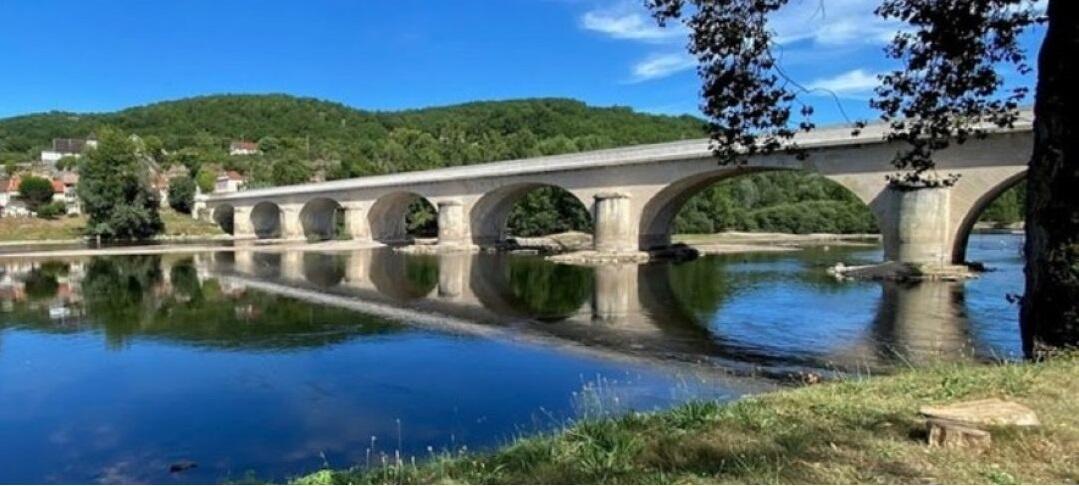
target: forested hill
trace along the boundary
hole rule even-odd
[[[228,141],[241,139],[258,141],[268,136],[283,140],[302,139],[305,159],[370,159],[379,172],[400,169],[392,158],[409,154],[377,153],[380,147],[393,139],[406,152],[431,158],[424,150],[438,150],[444,163],[459,164],[525,156],[659,142],[704,136],[702,120],[688,116],[674,117],[638,113],[623,107],[592,107],[571,99],[533,99],[479,102],[443,107],[393,112],[362,111],[339,103],[282,95],[215,95],[163,102],[110,113],[82,114],[55,112],[22,116],[0,120],[0,150],[7,158],[31,156],[58,137],[84,137],[106,124],[143,137],[156,136],[167,150],[214,144],[224,147]]]

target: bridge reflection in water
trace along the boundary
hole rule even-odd
[[[275,252],[239,249],[235,251],[196,255],[194,262],[200,279],[214,279],[233,288],[248,288],[328,305],[334,305],[448,331],[575,346],[588,352],[654,360],[716,364],[781,373],[802,367],[848,370],[977,358],[994,352],[971,331],[964,300],[964,284],[943,282],[917,284],[836,282],[821,271],[803,269],[798,285],[811,287],[811,292],[833,293],[841,300],[850,296],[871,303],[876,300],[876,309],[842,326],[799,307],[775,309],[799,323],[796,328],[780,329],[782,323],[762,322],[760,317],[724,322],[725,307],[756,287],[775,286],[767,274],[718,274],[711,268],[699,273],[689,265],[663,264],[580,267],[551,264],[537,257],[478,254],[409,255],[381,249],[334,253],[293,251]],[[804,337],[807,328],[813,328],[817,338]],[[763,305],[784,306],[764,300]]]

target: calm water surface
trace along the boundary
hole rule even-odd
[[[492,447],[518,434],[551,428],[580,416],[662,408],[694,398],[723,400],[776,387],[775,379],[797,371],[842,372],[948,360],[984,360],[1019,356],[1016,308],[1004,298],[1023,289],[1019,236],[975,235],[967,255],[993,269],[971,282],[910,285],[834,281],[824,270],[838,260],[850,264],[878,261],[879,249],[818,249],[789,253],[708,257],[685,263],[591,269],[550,264],[537,257],[478,255],[406,256],[387,251],[328,253],[238,251],[211,254],[0,262],[0,482],[213,482],[252,479],[281,481],[327,464],[336,467],[379,462],[382,454],[424,457],[432,451]],[[192,469],[170,474],[170,465],[196,463]]]

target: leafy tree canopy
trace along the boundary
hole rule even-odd
[[[122,131],[106,127],[97,131],[99,145],[81,158],[79,163],[80,181],[77,189],[84,211],[88,215],[87,232],[92,235],[110,239],[144,239],[159,233],[164,228],[158,212],[159,199],[149,183],[148,161],[140,157],[138,145]]]
[[[45,178],[33,176],[28,176],[21,179],[18,189],[19,193],[19,197],[26,205],[28,209],[36,212],[41,207],[51,202],[54,193],[52,184],[50,180]]]

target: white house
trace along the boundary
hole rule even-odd
[[[15,217],[30,216],[30,212],[23,201],[18,198],[19,194],[18,189],[21,183],[21,178],[17,175],[7,179],[0,178],[0,217]]]
[[[234,141],[230,143],[229,155],[255,155],[260,153],[257,143],[244,141]]]
[[[82,155],[85,150],[97,147],[97,140],[93,139],[79,139],[57,138],[52,140],[52,150],[41,151],[41,161],[53,165],[63,157],[78,157]]]
[[[216,178],[214,193],[226,193],[237,192],[243,190],[246,182],[243,176],[237,172],[233,171],[227,171]]]

